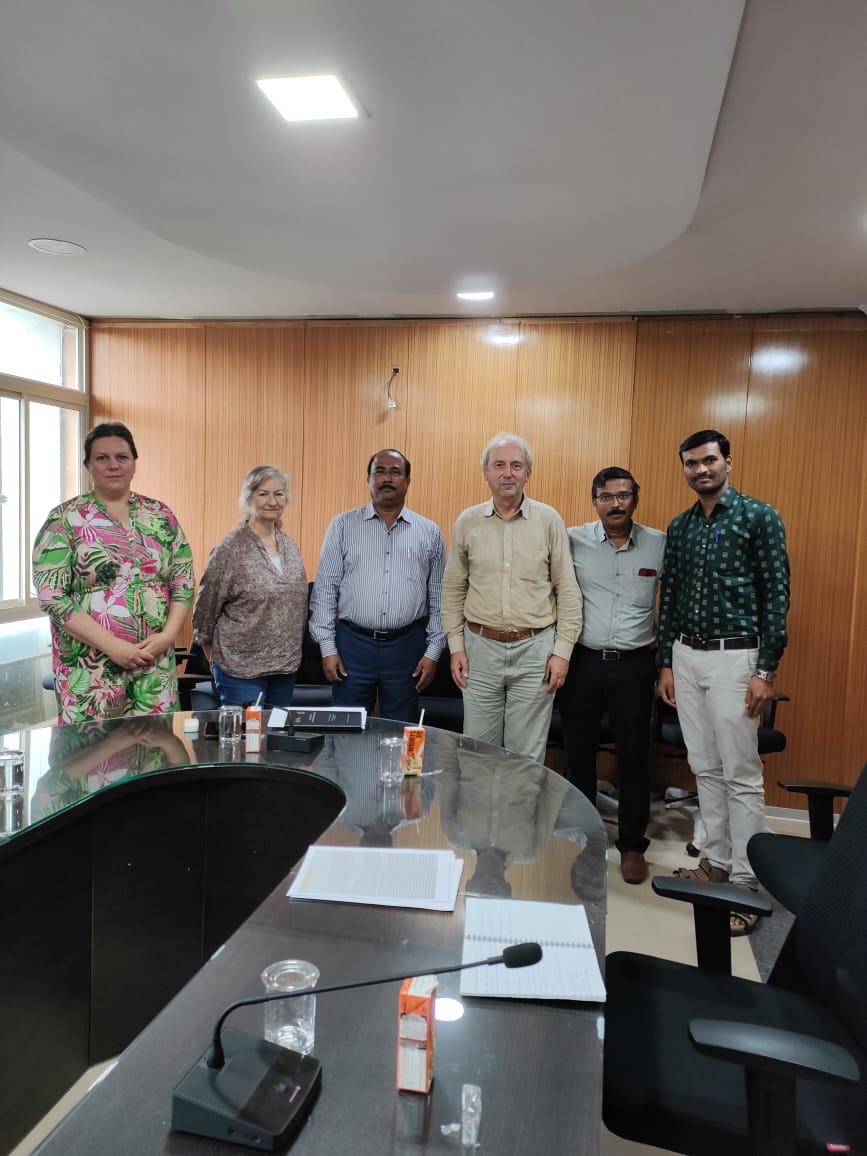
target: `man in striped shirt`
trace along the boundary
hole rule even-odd
[[[404,507],[410,480],[411,464],[401,452],[389,448],[373,455],[367,466],[370,503],[334,517],[326,532],[311,600],[310,632],[320,647],[325,677],[332,685],[332,701],[335,706],[362,706],[372,711],[378,695],[380,716],[410,723],[418,721],[418,693],[431,683],[445,642],[440,615],[441,586],[446,554],[442,534],[436,524]]]

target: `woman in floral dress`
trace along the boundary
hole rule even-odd
[[[174,644],[194,596],[194,579],[190,546],[174,514],[161,502],[130,491],[138,455],[130,431],[119,422],[98,424],[86,437],[84,464],[92,477],[92,490],[53,508],[35,540],[33,560],[34,582],[41,605],[51,619],[53,670],[61,723],[75,723],[94,718],[173,711],[179,707]]]

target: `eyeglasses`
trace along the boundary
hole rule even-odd
[[[634,497],[634,492],[621,492],[616,494],[604,493],[598,493],[593,500],[604,505],[610,504],[615,501],[619,501],[622,505],[630,500]]]
[[[373,476],[381,478],[387,476],[395,478],[400,478],[404,476],[404,471],[399,467],[383,468],[385,467],[375,467],[372,472]]]

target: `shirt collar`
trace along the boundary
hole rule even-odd
[[[730,482],[725,491],[720,495],[714,508],[711,512],[711,517],[718,506],[728,509],[734,505],[736,500],[740,497],[739,493]],[[696,515],[703,516],[700,504],[697,499],[692,509]]]
[[[593,524],[593,533],[596,541],[600,543],[611,540],[607,538],[601,519],[597,519]],[[628,540],[625,544],[627,547],[637,544],[637,536],[641,526],[633,521]],[[622,546],[615,546],[616,549],[622,549]],[[612,546],[616,545],[612,542]]]
[[[364,519],[368,520],[379,517],[374,508],[372,501],[369,501],[364,509]],[[413,513],[404,506],[395,521],[404,521],[408,523],[412,520]]]
[[[524,494],[522,497],[522,501],[516,515],[527,519],[529,515],[531,500]],[[489,517],[496,515],[493,502],[492,497],[483,503],[483,517]]]

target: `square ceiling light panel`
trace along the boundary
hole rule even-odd
[[[314,76],[257,80],[257,85],[287,121],[302,121],[357,118],[358,110],[341,83],[335,75]]]

